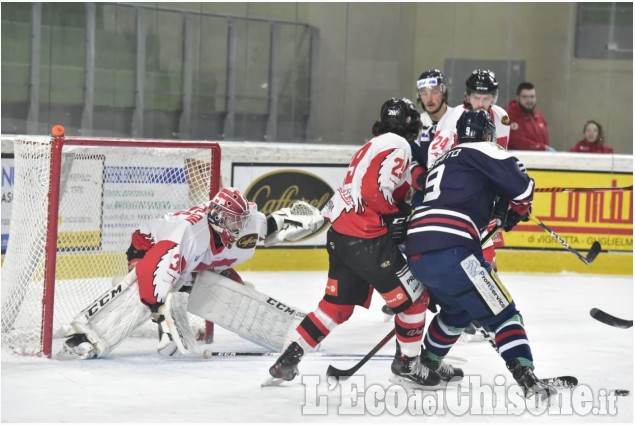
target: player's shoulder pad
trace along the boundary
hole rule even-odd
[[[250,212],[258,212],[258,207],[256,203],[252,201],[248,201],[248,204]]]
[[[512,157],[512,155],[498,144],[491,142],[473,142],[471,143],[463,143],[458,145],[453,149],[461,149],[466,148],[475,150],[480,152],[494,159],[499,160],[504,160]]]
[[[461,104],[454,107],[448,107],[448,110],[439,121],[437,125],[437,131],[442,130],[452,130],[456,128],[456,123],[462,114],[465,110],[465,106]]]
[[[508,115],[506,110],[501,107],[497,105],[492,105],[491,109],[496,119],[502,123],[503,125],[508,126],[512,123]]]
[[[393,149],[403,149],[410,152],[410,145],[406,139],[394,133],[389,132],[378,136],[373,139],[373,143],[378,150]]]

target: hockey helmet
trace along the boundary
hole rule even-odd
[[[421,74],[416,82],[417,100],[421,101],[421,97],[420,90],[425,88],[440,87],[443,94],[443,99],[445,103],[447,103],[448,93],[447,89],[448,85],[447,79],[441,71],[436,69],[425,71]]]
[[[462,143],[486,141],[490,134],[491,138],[490,142],[496,142],[496,128],[490,117],[488,112],[484,110],[475,110],[467,109],[462,113],[457,122],[457,133],[458,143]]]
[[[496,103],[498,92],[498,86],[499,84],[496,79],[493,71],[477,69],[473,71],[466,81],[466,97],[473,93],[484,94],[490,94],[494,96],[494,100],[493,103]]]
[[[208,215],[208,219],[209,223],[212,227],[221,237],[223,244],[231,243],[236,240],[241,231],[245,229],[250,219],[250,209],[248,200],[235,188],[228,187],[223,189],[215,195],[209,204],[210,211]]]
[[[420,115],[412,101],[406,98],[398,99],[393,97],[384,102],[380,111],[380,119],[377,124],[373,129],[373,133],[375,136],[389,132],[397,134],[403,137],[410,143],[416,139],[422,126]]]

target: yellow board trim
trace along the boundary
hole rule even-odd
[[[587,265],[575,256],[567,251],[539,251],[517,250],[505,250],[501,249],[496,251],[496,261],[501,272],[546,273],[553,273],[570,272],[590,274],[629,275],[633,275],[633,253],[600,253],[591,265]],[[587,253],[582,251],[583,256]]]
[[[633,253],[601,253],[591,265],[586,265],[572,254],[567,251],[500,250],[496,254],[500,272],[545,273],[552,273],[571,272],[591,274],[633,275]],[[257,249],[254,258],[235,268],[240,271],[295,271],[328,270],[328,256],[325,248],[317,248],[315,249]]]
[[[242,264],[236,267],[236,271],[301,271],[328,270],[328,255],[325,248],[320,247],[315,249],[257,249],[253,258]]]
[[[591,274],[633,275],[633,253],[601,253],[591,265],[586,265],[569,252],[508,250],[497,250],[497,263],[501,272],[541,273],[552,273],[571,272]],[[328,270],[328,252],[322,248],[314,249],[257,249],[254,258],[236,267],[237,271],[303,271]],[[75,279],[110,276],[113,265],[119,270],[118,274],[126,274],[126,256],[122,253],[76,254],[73,259],[63,255],[57,260],[57,279]]]

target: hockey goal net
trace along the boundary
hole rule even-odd
[[[71,319],[127,273],[126,251],[133,231],[144,221],[206,202],[220,189],[220,146],[214,142],[102,139],[59,137],[11,136],[14,147],[14,196],[7,249],[2,268],[2,345],[22,354],[51,356],[53,337],[62,337],[68,330]],[[204,323],[199,321],[193,326],[204,327]]]

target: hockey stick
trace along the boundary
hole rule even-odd
[[[595,319],[610,326],[625,329],[631,328],[633,325],[633,320],[629,320],[618,318],[603,311],[597,308],[592,308],[590,311],[590,315]]]
[[[246,351],[241,352],[227,351],[215,351],[205,350],[203,353],[203,357],[207,359],[213,357],[265,357],[272,356],[279,357],[281,353],[273,352],[262,352],[256,351],[252,352]],[[345,358],[360,358],[364,356],[363,354],[343,353],[325,353],[319,352],[317,353],[308,353],[305,357]],[[392,359],[393,355],[376,355],[376,357],[387,359]]]
[[[582,187],[574,188],[560,188],[556,187],[548,188],[535,188],[533,192],[547,192],[551,193],[566,192],[591,192],[614,191],[633,191],[633,185],[629,186],[619,187],[602,187],[580,188]]]
[[[602,250],[601,244],[597,241],[594,242],[588,252],[586,257],[579,252],[573,248],[563,239],[556,233],[546,225],[538,218],[531,214],[530,213],[530,218],[544,230],[553,238],[565,248],[576,256],[587,265],[591,264]]]
[[[355,365],[352,368],[343,370],[334,367],[330,364],[325,375],[334,377],[338,380],[342,379],[343,380],[347,379],[354,374],[365,364],[382,348],[394,337],[396,333],[396,329],[393,328],[376,346]]]

